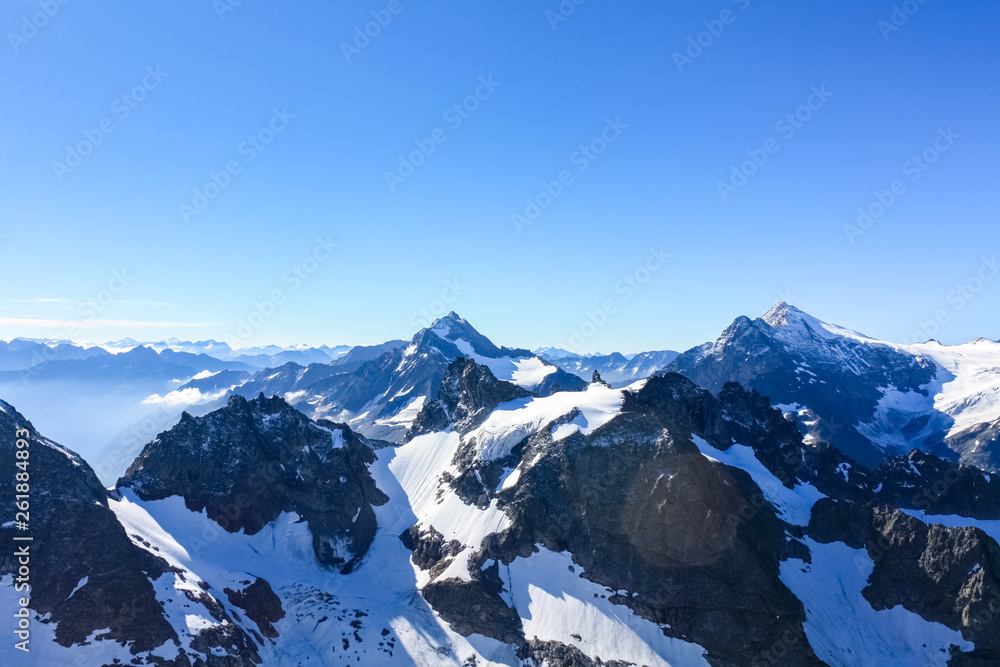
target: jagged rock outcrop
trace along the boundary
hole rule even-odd
[[[460,433],[466,433],[482,423],[497,405],[504,402],[531,396],[530,392],[513,384],[496,379],[487,366],[478,364],[469,357],[459,357],[450,363],[434,399],[425,404],[416,418],[407,437],[407,441],[420,434],[446,430],[450,426]]]
[[[480,634],[508,644],[520,645],[525,641],[520,615],[501,598],[503,585],[498,572],[498,566],[495,562],[489,568],[473,570],[470,580],[452,578],[431,581],[422,590],[423,596],[456,632],[465,636]]]
[[[431,570],[432,576],[436,576],[434,569],[441,569],[439,565],[447,566],[451,562],[450,558],[457,555],[462,549],[461,543],[455,540],[444,541],[444,536],[431,525],[427,530],[421,530],[419,524],[415,524],[400,536],[404,546],[412,552],[411,559],[413,563],[423,570]]]
[[[536,639],[526,643],[518,653],[522,659],[531,660],[534,665],[545,665],[549,667],[635,667],[634,663],[628,663],[616,660],[605,661],[598,658],[592,659],[574,646],[551,641],[541,641]]]
[[[963,453],[961,461],[985,470],[1000,471],[1000,418],[994,420],[972,425],[943,436],[942,443],[951,450]]]
[[[961,465],[918,450],[912,450],[905,456],[892,456],[875,471],[881,485],[876,496],[878,500],[896,507],[927,511],[927,515],[943,515],[952,514],[986,520],[1000,520],[1000,476],[988,474],[971,466]]]
[[[245,581],[246,587],[240,590],[223,589],[228,599],[233,605],[242,609],[248,618],[256,623],[262,636],[273,639],[279,635],[273,624],[286,616],[280,600],[266,580],[258,578],[252,582]]]
[[[376,522],[372,506],[386,502],[386,496],[378,490],[367,468],[375,456],[366,440],[345,425],[322,420],[314,422],[277,397],[266,398],[262,395],[252,401],[233,395],[226,407],[198,419],[185,414],[179,424],[150,442],[118,483],[118,488],[130,487],[142,500],[156,500],[178,494],[192,511],[203,511],[227,531],[254,534],[284,512],[295,512],[308,523],[314,539],[313,549],[320,564],[349,573],[365,554],[375,534]]]

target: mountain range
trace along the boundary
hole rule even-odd
[[[498,347],[455,313],[442,317],[408,341],[396,340],[371,346],[280,349],[275,347],[247,348],[252,354],[236,355],[226,343],[169,341],[140,345],[129,339],[86,348],[64,341],[14,340],[0,345],[0,382],[0,393],[27,410],[57,439],[75,442],[87,458],[98,462],[102,481],[112,483],[154,433],[175,423],[185,408],[201,415],[222,405],[230,393],[280,395],[312,417],[336,419],[351,424],[366,436],[398,443],[425,400],[432,397],[449,361],[466,354],[490,366],[496,376],[542,394],[555,389],[580,389],[597,373],[617,389],[662,370],[676,372],[715,393],[729,380],[761,392],[796,420],[806,437],[822,437],[859,461],[874,466],[887,455],[917,448],[993,471],[1000,471],[997,440],[1000,436],[1000,343],[983,338],[963,345],[947,346],[934,342],[904,345],[881,341],[813,317],[783,302],[759,319],[739,317],[715,340],[682,353],[666,350],[633,354],[581,355],[554,348],[529,350]],[[280,362],[261,369],[258,364],[263,357]],[[96,420],[95,404],[103,406]],[[23,361],[28,367],[8,368]]]
[[[497,346],[453,312],[407,340],[351,349],[328,361],[260,368],[206,354],[138,346],[120,353],[48,360],[26,381],[16,369],[0,390],[17,389],[112,385],[142,393],[171,380],[177,413],[117,452],[126,461],[108,482],[82,457],[38,430],[9,394],[0,392],[0,453],[12,463],[30,451],[30,466],[6,466],[7,489],[30,469],[31,529],[20,528],[13,503],[0,505],[0,534],[31,535],[31,664],[155,664],[167,667],[269,665],[505,665],[511,667],[846,665],[1000,665],[1000,476],[1000,343],[982,339],[960,346],[891,344],[819,320],[783,302],[758,319],[739,318],[715,341],[687,351],[586,357]],[[0,554],[0,605],[16,610],[19,565],[11,548]],[[50,393],[49,403],[35,402],[54,424],[65,406]],[[16,651],[10,641],[0,651],[6,665]]]

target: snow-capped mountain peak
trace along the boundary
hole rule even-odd
[[[424,332],[428,332],[443,340],[456,346],[464,354],[495,358],[506,356],[527,357],[532,356],[530,351],[523,349],[514,349],[496,346],[491,340],[482,334],[466,320],[453,311],[445,316],[436,320],[427,329],[420,331],[414,338],[415,342]]]
[[[760,319],[774,330],[775,334],[784,340],[814,338],[832,339],[836,337],[849,338],[865,342],[878,342],[868,336],[852,330],[825,322],[781,300],[774,306]]]

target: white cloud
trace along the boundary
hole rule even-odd
[[[142,401],[143,404],[154,405],[165,405],[171,407],[175,407],[205,403],[225,396],[229,389],[224,389],[211,393],[204,393],[200,390],[196,388],[187,388],[185,389],[172,391],[163,396],[156,394],[151,395]]]

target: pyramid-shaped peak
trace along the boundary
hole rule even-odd
[[[462,338],[466,339],[482,337],[480,333],[466,320],[453,311],[442,317],[435,319],[427,329],[441,338],[452,342],[458,339]]]
[[[451,311],[447,315],[438,318],[433,321],[429,328],[434,329],[449,329],[453,326],[466,327],[471,326],[467,321],[455,312]]]
[[[505,356],[520,357],[532,356],[530,351],[518,348],[510,348],[497,346],[488,338],[482,334],[469,322],[454,312],[450,312],[445,316],[437,319],[428,327],[417,333],[410,344],[419,344],[430,336],[433,345],[434,336],[456,346],[460,353],[467,356],[477,355],[494,358]]]
[[[416,337],[421,337],[425,333],[430,333],[450,343],[457,345],[463,354],[469,354],[473,352],[481,355],[493,357],[501,356],[500,350],[495,344],[482,334],[466,320],[452,312],[447,315],[436,320],[424,332],[418,333]]]
[[[780,301],[766,312],[762,319],[768,324],[773,327],[785,326],[795,321],[800,321],[804,319],[814,319],[803,311],[784,301]]]
[[[784,301],[780,301],[762,316],[762,321],[772,328],[782,338],[797,338],[803,336],[827,339],[842,337],[868,341],[874,340],[868,336],[841,326],[830,324],[819,319]]]

